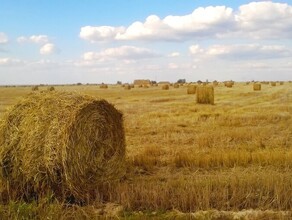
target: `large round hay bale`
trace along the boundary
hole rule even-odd
[[[32,89],[32,91],[38,91],[39,89],[39,87],[37,86],[33,86]]]
[[[256,91],[260,91],[261,89],[261,84],[259,83],[254,83],[253,86],[253,90]]]
[[[108,85],[103,83],[100,85],[101,90],[102,89],[107,89],[108,87]]]
[[[91,201],[96,193],[100,184],[118,179],[125,174],[125,139],[122,114],[106,101],[95,99],[91,97],[70,93],[51,91],[53,92],[32,93],[9,110],[5,115],[0,124],[0,175],[2,182],[6,183],[6,187],[11,197],[15,199],[30,198],[34,195],[40,196],[51,192],[59,199],[73,198],[79,201]]]
[[[187,88],[187,94],[196,94],[196,92],[197,86],[195,85],[189,85]]]
[[[128,84],[124,86],[124,89],[127,90],[131,90],[132,87]]]
[[[202,104],[214,104],[214,87],[212,86],[198,86],[197,88],[196,95],[196,99],[197,103]]]
[[[169,90],[169,84],[165,84],[163,85],[162,86],[162,90]]]
[[[228,81],[224,82],[224,85],[228,88],[232,88],[234,84],[234,82],[232,81]]]
[[[55,90],[54,86],[51,86],[46,89],[49,91],[54,91]]]

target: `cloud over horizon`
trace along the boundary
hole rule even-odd
[[[144,22],[136,21],[127,27],[101,26],[87,26],[81,27],[79,37],[84,40],[90,41],[91,43],[105,41],[127,41],[132,40],[155,41],[187,41],[191,39],[212,38],[219,38],[223,36],[232,36],[232,34],[240,33],[240,36],[256,39],[283,38],[287,38],[292,37],[292,6],[283,3],[263,2],[251,2],[251,3],[240,6],[237,12],[231,8],[224,6],[216,6],[200,7],[196,9],[190,14],[179,16],[169,15],[162,19],[155,15],[148,16]]]
[[[6,34],[4,32],[0,32],[0,44],[4,44],[8,43],[8,38]]]

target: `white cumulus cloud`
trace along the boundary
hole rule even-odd
[[[123,27],[119,27],[103,26],[96,27],[90,26],[84,26],[86,27],[82,27],[80,32],[79,37],[85,40],[87,40],[91,42],[95,42],[107,40],[113,40],[118,33],[123,32]]]
[[[45,55],[47,55],[57,53],[59,52],[59,50],[55,45],[51,43],[48,43],[44,45],[40,48],[40,54]]]
[[[6,34],[2,32],[0,32],[0,44],[4,44],[8,42],[8,38]]]
[[[139,40],[162,41],[183,41],[206,38],[232,37],[236,37],[258,39],[265,39],[292,38],[292,6],[285,3],[276,3],[269,1],[260,1],[258,2],[252,2],[248,4],[242,5],[236,10],[225,6],[215,6],[201,7],[197,8],[190,14],[179,16],[170,15],[163,18],[153,15],[148,16],[144,22],[136,21],[129,25],[128,27],[124,26],[119,27],[109,26],[87,26],[81,27],[79,36],[83,39],[92,42],[119,40]]]
[[[261,2],[252,2],[248,4],[239,7],[239,11],[235,17],[239,30],[244,33],[249,34],[251,37],[260,39],[271,38],[283,38],[292,37],[292,6],[285,3],[276,3],[269,1],[265,1]]]
[[[21,36],[17,38],[17,42],[22,43],[28,42],[31,43],[41,44],[45,44],[49,42],[49,37],[46,35],[33,35],[28,37],[24,36]]]
[[[275,58],[292,57],[292,50],[285,47],[286,46],[280,45],[270,45],[250,44],[243,44],[239,45],[213,45],[209,47],[206,51],[206,55],[213,56],[221,58],[236,59],[240,60],[249,59],[268,59]]]
[[[0,58],[0,66],[16,66],[24,64],[24,61],[22,61],[18,59],[11,58],[5,57],[7,58]]]
[[[102,61],[115,59],[132,60],[150,58],[159,56],[159,54],[149,49],[131,46],[120,46],[122,47],[110,48],[106,49],[100,52],[88,52],[84,53],[83,58],[84,60],[89,61]]]
[[[178,52],[173,52],[169,54],[168,57],[179,57],[180,55],[180,53]]]
[[[189,48],[190,53],[193,54],[199,54],[204,52],[204,48],[203,50],[199,45],[191,45]]]

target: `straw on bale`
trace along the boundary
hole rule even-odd
[[[33,86],[32,89],[32,91],[38,91],[39,90],[38,86]]]
[[[93,200],[99,185],[107,181],[119,179],[125,173],[125,139],[122,114],[106,101],[95,99],[89,96],[84,96],[73,93],[57,92],[57,91],[42,93],[31,93],[7,112],[0,124],[0,177],[5,184],[10,196],[15,199],[30,198],[34,195],[40,196],[47,193],[53,193],[56,198],[61,199],[72,197],[78,201],[89,201]]]
[[[224,83],[227,88],[232,88],[234,84],[234,82],[232,81],[228,81]]]
[[[276,86],[276,82],[271,82],[271,86]]]
[[[197,103],[204,104],[214,104],[214,87],[212,86],[198,86],[197,88],[196,95],[196,99]]]
[[[196,94],[196,92],[197,86],[195,85],[189,85],[187,89],[187,94]]]
[[[163,85],[162,86],[162,90],[169,90],[169,84],[165,84]]]
[[[175,88],[179,88],[179,84],[177,83],[176,83],[172,86]]]
[[[151,81],[146,79],[136,79],[138,80],[134,80],[133,84],[136,85],[143,85],[141,86],[151,84]]]
[[[54,91],[55,90],[54,86],[50,86],[50,88],[49,86],[47,90],[50,91]]]
[[[253,90],[256,91],[260,91],[261,89],[261,84],[259,83],[254,83],[253,86]]]
[[[128,84],[127,83],[124,87],[125,90],[131,90],[132,87]]]
[[[102,84],[101,83],[100,88],[105,89],[109,88],[108,87],[108,85],[106,84]]]

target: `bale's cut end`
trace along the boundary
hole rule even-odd
[[[197,86],[195,85],[189,85],[187,89],[187,94],[196,94],[196,92]]]
[[[162,90],[169,90],[169,84],[165,84],[163,85],[162,86]]]
[[[108,85],[103,83],[100,85],[101,90],[102,89],[107,89],[108,87]]]
[[[260,91],[261,89],[261,84],[259,83],[254,83],[253,86],[253,90],[256,91]]]
[[[47,90],[50,91],[55,91],[55,90],[54,86],[50,86],[50,88],[49,86]]]
[[[0,175],[2,182],[6,182],[11,197],[15,199],[28,198],[35,194],[39,196],[52,192],[58,199],[65,199],[72,196],[78,201],[88,201],[93,198],[100,184],[118,179],[125,174],[125,139],[122,113],[117,110],[105,100],[98,100],[91,97],[70,93],[51,91],[53,92],[32,93],[17,104],[5,115],[0,126]]]
[[[39,89],[39,87],[37,86],[33,86],[32,89],[32,91],[38,91]]]
[[[197,87],[196,96],[196,102],[200,104],[214,104],[214,87],[212,86],[199,86]]]

